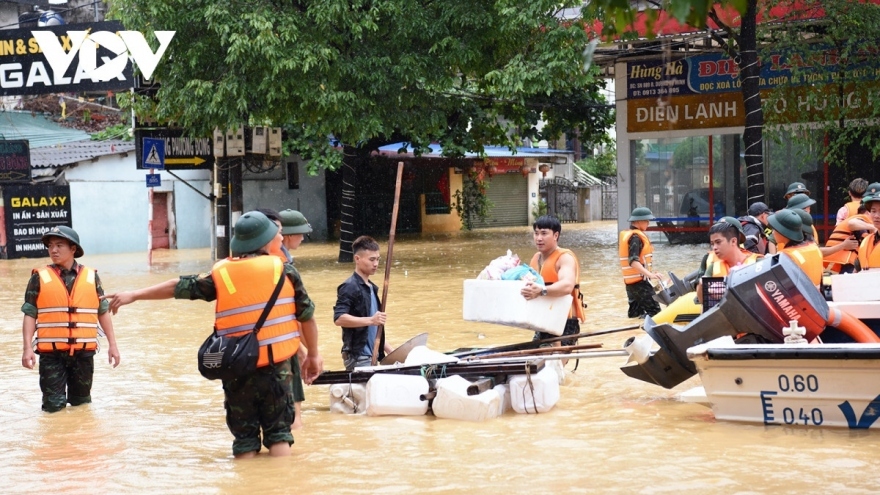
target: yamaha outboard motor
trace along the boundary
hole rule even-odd
[[[670,279],[670,285],[653,296],[654,300],[661,304],[668,306],[680,297],[693,291],[696,285],[697,277],[699,269],[686,276],[684,280],[679,279],[673,272],[667,272]]]
[[[783,328],[793,319],[806,329],[806,339],[811,340],[824,330],[830,311],[825,300],[801,268],[787,256],[774,255],[734,271],[727,278],[727,292],[718,304],[701,315],[683,329],[667,324],[655,325],[649,316],[645,319],[644,329],[661,348],[645,359],[639,359],[636,363],[620,368],[628,376],[671,389],[698,372],[686,354],[688,348],[724,336],[737,336],[741,334],[754,334],[770,342],[784,342]]]

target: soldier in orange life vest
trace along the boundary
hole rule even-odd
[[[260,208],[255,211],[262,213],[281,230],[282,238],[282,244],[277,251],[270,253],[279,257],[285,262],[293,263],[294,259],[290,252],[298,247],[304,238],[303,234],[311,232],[311,228],[300,213],[289,209],[279,213],[275,209],[265,208]],[[294,420],[291,426],[293,430],[303,429],[302,413],[302,403],[305,399],[304,390],[301,377],[300,362],[305,360],[307,345],[303,335],[300,335],[301,344],[297,352],[291,358],[291,367],[292,373],[291,386],[294,402]],[[290,225],[292,219],[290,213],[295,213],[302,222],[298,223],[295,227]]]
[[[804,235],[804,225],[799,215],[795,211],[784,209],[769,217],[768,222],[773,230],[773,234],[780,248],[779,253],[783,253],[791,258],[800,267],[817,288],[821,282],[823,268],[822,263],[822,255],[815,243],[811,241],[806,241]]]
[[[855,214],[846,216],[843,221],[837,224],[826,242],[826,248],[838,245],[845,244],[845,248],[827,255],[823,255],[823,261],[825,268],[833,273],[851,273],[855,271],[855,264],[858,257],[858,248],[861,240],[877,230],[865,211],[864,205],[861,205]]]
[[[49,412],[59,411],[69,403],[74,406],[91,402],[91,391],[99,323],[109,342],[108,359],[114,369],[120,361],[108,303],[99,300],[103,293],[103,288],[95,270],[79,264],[74,259],[83,256],[78,234],[71,227],[57,226],[42,235],[42,241],[47,247],[53,264],[34,270],[28,285],[22,310],[25,315],[22,328],[23,340],[22,366],[32,370],[35,364],[34,344],[39,355],[40,387],[42,391],[42,410]]]
[[[143,289],[106,296],[114,313],[122,306],[139,300],[182,299],[216,301],[215,327],[218,333],[236,336],[251,331],[264,309],[281,276],[285,277],[281,292],[258,335],[260,353],[256,370],[247,375],[223,381],[227,424],[234,437],[233,453],[236,458],[252,457],[260,451],[261,429],[262,443],[272,456],[289,455],[293,438],[291,434],[294,407],[290,384],[292,375],[290,359],[297,351],[300,344],[300,332],[305,333],[308,355],[302,364],[303,380],[309,384],[322,372],[323,362],[319,351],[317,326],[313,317],[314,307],[295,268],[271,253],[278,252],[282,241],[281,230],[262,213],[253,211],[242,215],[236,223],[230,245],[233,257],[217,262],[210,273],[181,277]]]
[[[880,269],[880,249],[877,249],[878,242],[880,242],[880,230],[875,230],[873,235],[869,235],[862,240],[859,249],[858,260],[859,270]],[[871,219],[875,229],[880,229],[880,183],[874,183],[868,186],[868,191],[862,200],[867,209],[867,213]]]
[[[850,200],[838,210],[836,217],[836,224],[841,224],[846,218],[854,216],[858,214],[858,210],[861,205],[861,201],[869,185],[865,179],[857,178],[850,182],[848,189]]]
[[[649,223],[654,217],[650,209],[643,207],[637,207],[632,212],[628,220],[631,224],[630,230],[621,231],[619,237],[619,257],[629,303],[628,318],[640,318],[646,315],[655,316],[660,310],[659,304],[652,298],[655,293],[649,280],[661,280],[661,275],[653,270],[653,247],[645,232]]]
[[[746,250],[739,245],[740,237],[743,233],[740,221],[732,217],[724,217],[709,228],[709,235],[711,251],[705,258],[701,269],[702,273],[696,288],[697,299],[702,303],[702,277],[725,277],[734,269],[754,263],[764,256]]]
[[[561,233],[561,223],[553,216],[545,215],[536,219],[533,225],[533,238],[538,251],[531,259],[530,266],[542,276],[545,286],[528,281],[521,291],[522,296],[528,300],[543,296],[560,297],[570,293],[573,297],[570,311],[562,335],[580,334],[580,322],[585,321],[585,316],[582,297],[579,288],[580,277],[579,262],[572,251],[558,246],[559,237]],[[577,339],[551,343],[553,346],[574,345]],[[554,335],[536,331],[535,340],[554,337]]]

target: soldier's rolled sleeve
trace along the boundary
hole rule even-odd
[[[97,272],[96,271],[95,276],[96,291],[99,298],[105,295],[103,287]],[[109,300],[100,300],[98,311],[98,315],[103,315],[109,311]]]
[[[632,235],[629,241],[628,246],[628,262],[630,265],[635,261],[640,261],[640,254],[642,250],[643,245],[641,239],[638,235]]]
[[[20,310],[26,315],[35,318],[37,317],[37,310],[36,303],[40,290],[40,279],[38,274],[34,273],[29,280],[24,297],[24,302]]]
[[[307,293],[299,273],[291,263],[285,263],[285,272],[293,284],[295,292],[295,314],[298,321],[308,321],[313,317],[314,311],[314,305]]]
[[[217,292],[213,279],[210,273],[203,273],[205,274],[181,276],[174,290],[174,298],[179,299],[212,301],[216,299]]]

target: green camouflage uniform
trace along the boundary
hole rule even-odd
[[[262,444],[268,448],[273,444],[284,442],[292,444],[294,440],[290,428],[294,418],[293,400],[290,390],[292,379],[290,360],[285,360],[273,366],[263,367],[248,375],[230,380],[222,380],[225,398],[226,421],[230,431],[235,438],[233,442],[233,454],[237,455],[260,450],[260,437],[261,427],[263,432]]]
[[[262,443],[268,447],[273,444],[285,441],[292,445],[294,440],[289,430],[294,418],[294,375],[291,370],[291,358],[271,366],[263,367],[246,376],[223,381],[227,426],[235,438],[232,451],[236,455],[260,450],[260,431],[262,428]],[[212,301],[216,299],[216,287],[210,273],[182,277],[175,288],[174,299],[180,299]],[[297,270],[290,263],[285,263],[285,272],[293,284],[295,292],[295,314],[298,321],[307,321],[313,317],[314,306],[307,293]]]
[[[653,316],[661,311],[659,304],[653,297],[655,293],[653,286],[646,280],[644,279],[634,284],[626,284],[626,291],[629,305],[628,310],[628,318],[641,318],[647,315]],[[630,264],[635,261],[640,261],[640,255],[642,248],[642,242],[640,237],[636,235],[631,235],[628,245],[628,263]]]
[[[67,402],[74,406],[92,402],[90,392],[92,385],[95,351],[76,351],[73,356],[66,352],[41,353],[39,359],[40,386],[42,393],[42,410],[49,412],[56,412],[66,407]],[[28,283],[21,311],[26,315],[37,319],[37,301],[40,291],[40,275],[34,272]],[[70,294],[77,274],[83,266],[74,261],[70,271],[54,265],[48,265],[60,272],[59,276]],[[105,295],[97,271],[95,275],[96,292],[99,297]],[[109,309],[109,301],[101,300],[99,306],[98,314],[103,316]]]

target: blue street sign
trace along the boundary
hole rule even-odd
[[[146,187],[157,187],[161,186],[161,176],[158,174],[146,174]]]
[[[143,138],[143,158],[142,162],[144,168],[164,169],[165,161],[165,142],[163,139],[149,138]]]

